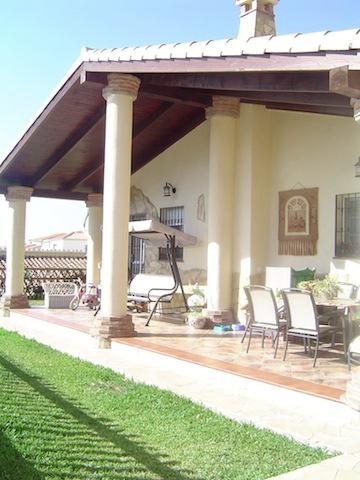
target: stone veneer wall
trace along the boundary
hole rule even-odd
[[[147,196],[145,196],[141,189],[140,189],[135,186],[131,186],[130,209],[130,215],[137,215],[145,217],[147,219],[159,219],[158,211],[156,207]],[[169,267],[167,261],[160,261],[158,247],[156,247],[146,244],[145,259],[145,273],[160,274],[169,274]],[[206,270],[200,269],[189,269],[185,270],[181,268],[181,262],[178,266],[184,285],[198,283],[201,285],[206,285],[207,281],[207,275]]]

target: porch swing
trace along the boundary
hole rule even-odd
[[[153,303],[146,325],[148,326],[154,314],[161,303],[170,303],[179,288],[186,312],[189,309],[176,259],[176,247],[182,247],[191,245],[195,245],[197,241],[196,237],[190,235],[162,223],[156,220],[152,219],[148,220],[129,222],[129,234],[155,246],[160,247],[165,247],[168,261],[171,272],[170,276],[162,275],[138,274],[130,281],[128,296],[128,305],[148,305]]]

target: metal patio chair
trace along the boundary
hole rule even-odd
[[[315,340],[316,344],[315,349],[313,367],[316,366],[320,340],[325,336],[332,335],[332,344],[335,342],[334,338],[337,328],[327,324],[321,324],[323,317],[317,313],[317,307],[313,296],[310,291],[298,289],[285,289],[281,291],[285,307],[287,320],[286,335],[286,342],[283,360],[285,360],[287,355],[289,336],[298,337],[304,339],[305,352],[308,346],[311,353],[310,344],[311,340]],[[329,316],[327,314],[326,322]]]
[[[343,282],[339,282],[340,291],[339,292],[337,296],[338,299],[344,299],[349,300],[356,299],[359,287],[357,285],[350,283]]]
[[[360,336],[356,336],[351,342],[348,349],[347,356],[349,369],[350,369],[352,365],[360,365]]]
[[[244,287],[248,303],[250,318],[248,325],[242,339],[242,343],[249,331],[249,336],[246,354],[249,350],[253,331],[262,333],[262,347],[264,347],[264,339],[266,331],[270,331],[272,335],[275,334],[275,338],[273,338],[273,346],[275,346],[274,358],[276,358],[278,347],[280,334],[282,330],[285,330],[286,322],[280,320],[279,311],[272,288],[254,285]]]

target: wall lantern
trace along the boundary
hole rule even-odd
[[[165,186],[163,188],[163,195],[164,197],[168,197],[172,195],[170,194],[175,194],[176,192],[176,188],[170,183],[166,182]],[[360,163],[360,158],[359,161]],[[360,174],[359,175],[360,177]]]
[[[360,158],[359,156],[357,163],[354,165],[355,169],[355,177],[360,177]]]

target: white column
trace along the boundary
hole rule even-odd
[[[87,267],[86,282],[98,285],[100,284],[100,268],[101,260],[102,238],[102,233],[101,229],[103,217],[103,194],[89,194],[86,204],[88,208],[88,231],[87,254]]]
[[[27,308],[29,305],[28,300],[23,290],[24,280],[25,237],[26,204],[30,199],[33,189],[28,187],[13,186],[8,188],[6,197],[9,207],[8,226],[7,224],[8,231],[6,253],[6,282],[5,295],[3,301],[4,308]]]
[[[103,95],[106,100],[105,162],[104,179],[103,228],[102,265],[102,295],[100,316],[94,327],[94,335],[101,338],[100,347],[110,347],[110,338],[134,336],[135,332],[131,316],[127,312],[128,251],[128,229],[130,202],[131,159],[132,145],[133,103],[136,98],[140,83],[139,79],[131,75],[108,74],[108,85],[103,91]]]
[[[215,321],[231,321],[233,317],[231,309],[232,305],[232,261],[233,239],[233,212],[234,180],[234,165],[237,119],[239,115],[239,100],[235,98],[216,96],[213,99],[213,106],[207,109],[207,117],[210,121],[209,181],[208,222],[208,264],[207,269],[208,283],[208,314]]]

